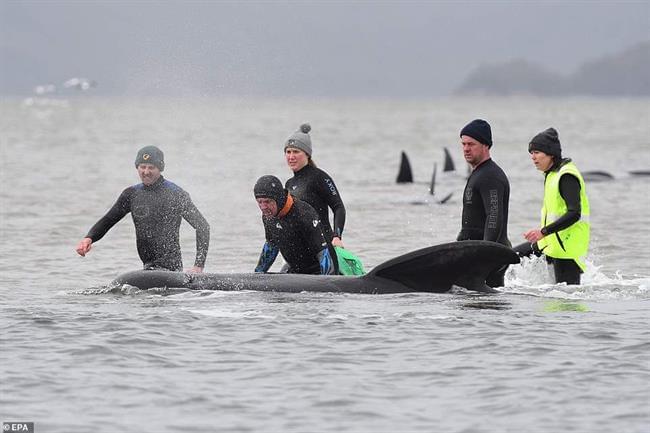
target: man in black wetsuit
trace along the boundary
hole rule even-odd
[[[254,187],[254,194],[262,215],[266,239],[255,272],[268,272],[280,251],[288,266],[288,273],[335,275],[338,274],[335,252],[331,244],[325,237],[319,217],[315,210],[307,203],[294,198],[284,189],[280,180],[273,176],[268,175],[259,178]]]
[[[90,251],[93,243],[99,240],[118,222],[128,213],[131,212],[136,232],[137,249],[145,270],[154,269],[163,269],[173,271],[182,271],[183,267],[179,238],[181,219],[185,219],[196,231],[196,243],[197,251],[194,266],[189,272],[202,272],[208,251],[210,230],[208,223],[193,203],[188,193],[173,183],[163,178],[161,173],[164,169],[164,153],[155,146],[147,146],[139,150],[135,162],[136,167],[142,183],[126,188],[108,213],[96,223],[79,243],[76,250],[79,255],[84,256]]]
[[[507,234],[508,212],[510,187],[508,179],[504,172],[490,157],[490,149],[492,145],[492,138],[490,125],[484,120],[476,119],[469,123],[461,130],[460,135],[464,158],[471,166],[472,172],[467,181],[463,196],[462,225],[457,240],[483,240],[496,242],[511,247]],[[507,266],[489,274],[486,280],[487,285],[491,287],[499,287],[504,285],[504,276]]]

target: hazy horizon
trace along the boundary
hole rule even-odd
[[[362,2],[343,3],[253,2],[137,2],[133,3],[5,1],[0,4],[0,95],[31,95],[35,85],[60,84],[72,77],[86,77],[100,83],[92,92],[107,95],[247,96],[334,96],[403,97],[449,95],[474,69],[483,64],[525,59],[560,74],[569,74],[585,61],[613,54],[650,39],[650,7],[648,2],[546,2],[526,3],[504,2]]]

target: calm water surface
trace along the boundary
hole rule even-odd
[[[0,101],[0,248],[0,421],[34,421],[38,432],[179,432],[250,431],[307,432],[449,431],[462,432],[650,432],[650,248],[650,178],[630,176],[629,170],[650,170],[650,105],[648,100],[548,99],[497,99],[416,101],[199,100],[195,101],[75,99],[61,106],[25,106],[18,100]],[[117,274],[139,267],[131,220],[125,217],[84,259],[75,255],[74,246],[126,186],[139,182],[132,162],[139,146],[157,144],[166,152],[166,177],[185,188],[211,224],[212,234],[206,272],[244,272],[253,270],[263,242],[263,230],[252,194],[253,182],[264,173],[289,178],[282,154],[284,139],[303,121],[311,122],[315,161],[335,178],[349,212],[344,241],[370,267],[411,250],[453,240],[458,230],[465,171],[457,136],[460,128],[476,116],[488,119],[494,131],[493,158],[504,168],[511,182],[509,238],[519,244],[523,231],[536,226],[543,186],[526,152],[528,139],[550,125],[559,129],[563,150],[583,170],[606,170],[614,176],[612,181],[587,183],[593,226],[589,268],[580,287],[556,285],[541,260],[511,267],[500,294],[480,295],[464,292],[371,296],[345,294],[228,292],[140,291],[106,286]],[[452,151],[459,173],[438,174],[437,196],[454,195],[446,205],[434,204],[426,192],[434,163],[442,164],[444,146]],[[409,154],[417,183],[407,186],[394,184],[401,150]],[[186,267],[193,262],[194,233],[185,222],[181,232]]]

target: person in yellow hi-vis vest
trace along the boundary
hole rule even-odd
[[[590,225],[589,221],[590,209],[583,177],[574,163],[568,158],[563,158],[558,133],[554,128],[549,128],[533,137],[529,144],[529,153],[536,168],[545,174],[544,196],[541,214],[540,228],[531,229],[523,234],[527,242],[514,248],[521,255],[544,254],[553,265],[556,281],[571,284],[580,284],[581,273],[586,269],[585,258],[588,251],[590,235]]]

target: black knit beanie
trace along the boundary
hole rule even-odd
[[[475,119],[469,123],[461,130],[460,135],[461,136],[465,135],[471,137],[490,148],[492,147],[492,137],[490,125],[485,120],[479,119]]]
[[[278,210],[281,210],[285,205],[287,197],[287,192],[284,188],[281,182],[277,177],[270,175],[265,175],[258,179],[254,187],[254,194],[255,198],[269,198],[274,200],[278,206]]]
[[[152,164],[159,168],[162,172],[164,169],[164,154],[158,147],[154,146],[146,146],[139,150],[136,157],[135,164],[136,168],[141,164]]]
[[[528,148],[529,152],[536,150],[555,157],[559,159],[561,158],[561,145],[559,139],[558,133],[555,129],[551,127],[533,137],[530,142]]]

